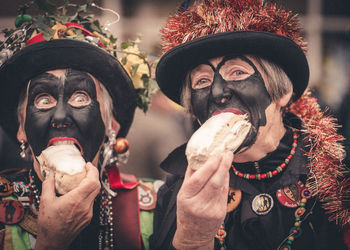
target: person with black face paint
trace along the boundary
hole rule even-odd
[[[251,124],[251,128],[241,146],[234,152],[225,152],[221,155],[210,157],[197,171],[188,166],[185,154],[186,144],[177,148],[162,162],[161,167],[170,174],[159,191],[151,246],[155,249],[235,249],[239,250],[258,249],[345,249],[342,227],[350,222],[348,207],[345,202],[349,194],[348,184],[344,178],[344,167],[341,163],[344,150],[340,142],[343,138],[336,133],[334,120],[324,115],[316,101],[306,90],[309,78],[309,69],[305,54],[306,44],[302,38],[296,15],[268,1],[225,0],[195,1],[189,8],[187,0],[175,14],[171,15],[162,31],[162,42],[164,53],[157,66],[156,75],[160,88],[169,98],[185,107],[200,125],[215,115],[225,112],[230,112],[238,115],[245,114]]]
[[[73,21],[57,25],[68,17],[47,15],[38,17],[35,21],[48,20],[56,25],[47,29],[56,31],[55,36],[46,41],[30,21],[12,34],[17,38],[10,37],[2,44],[3,48],[2,55],[14,52],[0,67],[0,103],[1,125],[8,134],[20,142],[21,157],[32,155],[32,168],[9,172],[0,176],[0,249],[149,249],[148,238],[152,230],[152,210],[155,205],[155,190],[156,182],[144,182],[136,180],[134,176],[121,174],[117,165],[124,162],[128,155],[128,143],[125,138],[131,125],[139,96],[127,71],[114,55],[115,44],[110,41],[103,43],[97,38],[106,39],[105,34],[89,31],[94,20],[89,17],[79,24],[84,6],[76,6],[80,11]],[[53,159],[43,153],[53,148],[57,150],[61,146],[68,146],[69,150],[63,154],[55,153]],[[76,170],[80,161],[83,161],[83,178],[77,183]],[[65,172],[61,169],[53,170],[52,165],[70,166],[71,162],[77,163]],[[70,189],[59,190],[62,185]],[[127,53],[124,59],[128,63]],[[42,162],[44,155],[47,162]],[[77,150],[78,156],[73,155]]]

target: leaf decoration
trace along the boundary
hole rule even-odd
[[[138,94],[137,103],[139,108],[146,112],[151,101],[151,95],[157,91],[158,87],[154,79],[151,75],[153,63],[148,62],[147,53],[140,51],[138,46],[141,42],[141,37],[139,34],[134,41],[122,42],[117,46],[117,38],[104,29],[98,20],[94,19],[94,15],[89,12],[93,2],[90,0],[85,4],[79,5],[71,3],[70,0],[63,0],[63,5],[56,6],[48,0],[31,0],[18,9],[19,13],[17,17],[16,29],[6,29],[2,30],[5,40],[0,42],[0,65],[10,56],[25,46],[27,41],[40,33],[45,40],[65,38],[87,41],[101,47],[119,60],[131,78]],[[26,13],[30,6],[35,4],[40,11],[45,13],[33,18]],[[75,8],[75,12],[69,15],[67,9]],[[68,23],[73,23],[77,25],[65,25]]]
[[[34,0],[37,5],[39,9],[40,10],[44,11],[51,15],[56,14],[57,12],[57,7],[49,1],[47,0]]]

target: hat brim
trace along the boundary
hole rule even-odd
[[[266,32],[246,31],[234,31],[204,36],[179,45],[171,49],[164,54],[157,65],[156,74],[157,83],[164,94],[180,105],[180,99],[182,88],[187,73],[195,66],[209,59],[232,54],[236,54],[240,55],[247,54],[259,56],[276,64],[284,70],[292,82],[294,90],[294,100],[297,100],[303,93],[308,85],[309,77],[309,66],[305,55],[300,47],[290,39],[284,36]]]
[[[104,85],[111,96],[113,101],[114,111],[114,116],[121,126],[118,136],[126,136],[133,119],[136,106],[136,92],[130,78],[125,70],[116,58],[97,46],[83,41],[68,39],[58,39],[54,40],[40,42],[27,46],[7,60],[0,68],[0,105],[1,125],[10,136],[15,136],[18,128],[18,123],[16,113],[20,94],[27,85],[30,79],[49,70],[70,68],[90,73]]]

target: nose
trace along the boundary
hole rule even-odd
[[[51,125],[54,128],[65,128],[71,125],[71,123],[68,114],[67,106],[61,98],[60,97],[55,108],[55,110],[52,118]]]
[[[214,101],[218,104],[224,104],[232,97],[232,93],[230,89],[228,88],[227,83],[222,77],[220,74],[216,73],[214,77],[211,89],[211,94]]]

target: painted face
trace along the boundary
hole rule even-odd
[[[266,116],[265,112],[267,107],[271,104],[271,99],[269,94],[266,89],[264,80],[252,61],[246,57],[234,55],[221,58],[216,58],[199,65],[192,70],[190,74],[191,92],[191,102],[194,113],[201,123],[205,122],[209,118],[216,112],[228,111],[239,114],[247,114],[249,119],[252,124],[252,127],[247,137],[240,148],[250,146],[255,142],[257,135],[260,126],[266,125]]]
[[[49,73],[45,73],[38,76],[31,80],[28,92],[28,101],[26,110],[25,129],[29,143],[33,151],[36,156],[40,154],[42,150],[46,148],[50,140],[60,138],[66,137],[75,139],[80,145],[83,151],[83,156],[86,161],[92,161],[98,151],[100,146],[103,141],[105,132],[105,127],[100,110],[100,105],[97,99],[96,86],[93,79],[86,73],[75,70],[67,70],[66,74],[59,77]]]

